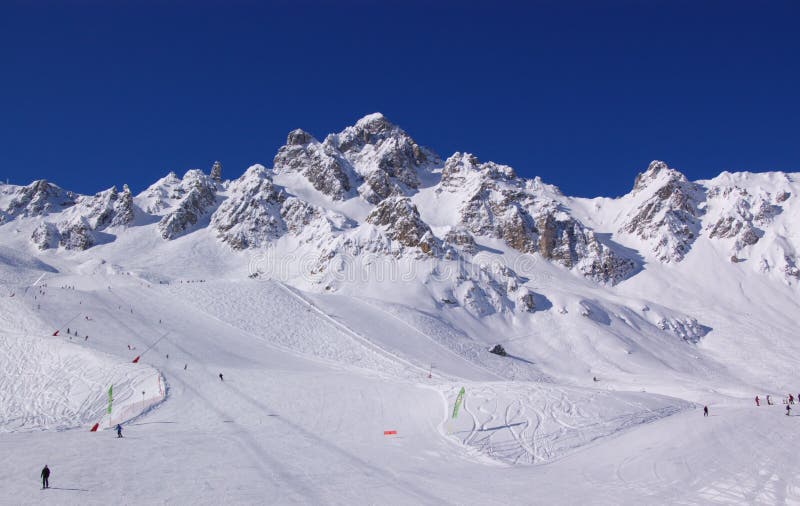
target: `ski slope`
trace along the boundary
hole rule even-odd
[[[684,348],[664,348],[633,363],[650,374],[646,388],[639,386],[637,373],[600,375],[597,382],[578,379],[591,372],[571,373],[571,356],[587,352],[570,348],[591,319],[578,315],[536,315],[540,333],[556,332],[546,319],[574,322],[575,335],[563,343],[548,342],[546,353],[521,340],[506,342],[514,357],[488,355],[485,346],[502,336],[478,336],[475,327],[453,323],[454,316],[357,295],[307,293],[277,281],[173,276],[151,270],[132,273],[120,257],[114,261],[49,259],[49,263],[6,251],[2,269],[0,383],[0,452],[0,504],[19,504],[587,504],[791,504],[799,502],[796,418],[784,416],[778,390],[771,393],[779,405],[755,408],[743,379],[727,391],[734,373],[708,358],[700,365],[679,365]],[[118,440],[112,430],[88,432],[93,422],[102,422],[108,385],[114,384],[116,410],[101,428],[123,415],[124,438]],[[50,491],[39,490],[38,473],[46,462],[52,470]],[[457,419],[452,418],[453,404],[462,386],[466,393]],[[163,385],[163,399],[140,395]],[[77,336],[51,333],[66,323]],[[709,404],[712,416],[703,418],[701,404]],[[558,292],[548,294],[558,306]]]

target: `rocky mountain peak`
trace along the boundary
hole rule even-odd
[[[661,186],[665,183],[673,180],[686,181],[685,176],[678,171],[668,166],[665,162],[659,160],[655,160],[650,163],[645,171],[637,175],[634,182],[632,193],[637,193],[655,184]]]
[[[307,144],[313,140],[314,140],[313,136],[307,132],[301,129],[294,129],[287,135],[286,146],[301,146]]]
[[[218,183],[222,182],[221,181],[222,164],[218,161],[215,161],[212,166],[210,173],[211,179]]]
[[[201,217],[206,214],[216,199],[217,184],[213,179],[198,169],[193,169],[186,172],[179,185],[172,188],[172,193],[169,198],[175,202],[174,206],[168,213],[163,216],[158,225],[161,236],[165,239],[173,239],[184,233],[190,227],[196,224]]]
[[[680,172],[667,166],[664,162],[654,161],[649,166],[647,170],[638,176],[629,197],[641,201],[621,227],[622,232],[634,234],[648,242],[652,251],[661,262],[680,262],[689,250],[700,232],[701,203],[705,201],[705,193],[699,185],[691,182]]]
[[[19,187],[3,213],[11,217],[20,216],[26,217],[47,215],[47,214],[60,211],[75,204],[76,195],[42,179],[33,182],[27,186]]]
[[[445,161],[441,176],[441,184],[443,187],[456,188],[462,188],[469,177],[477,177],[482,179],[506,181],[510,181],[516,179],[516,175],[514,171],[511,167],[490,162],[480,163],[477,157],[473,154],[467,153],[456,152]]]

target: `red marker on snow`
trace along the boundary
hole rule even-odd
[[[392,435],[396,435],[397,433],[397,431],[395,430],[385,430],[384,432],[384,436]]]

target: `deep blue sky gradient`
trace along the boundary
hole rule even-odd
[[[628,191],[636,174],[652,159],[662,159],[694,179],[710,177],[723,170],[800,170],[800,1],[617,1],[497,3],[391,1],[379,2],[167,2],[114,0],[73,2],[22,1],[0,3],[0,177],[21,185],[43,177],[67,188],[87,194],[127,182],[137,193],[170,170],[207,169],[216,158],[224,162],[224,177],[235,178],[254,162],[270,164],[288,131],[299,126],[322,138],[377,110],[445,158],[455,151],[473,151],[479,158],[509,164],[526,177],[537,175],[576,196],[620,195]]]

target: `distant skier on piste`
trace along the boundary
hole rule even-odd
[[[117,424],[116,429],[118,438],[122,438],[123,437],[122,432],[122,428],[120,424]]]
[[[791,407],[788,403],[786,406],[786,416],[790,416]]]
[[[758,394],[755,398],[755,400],[756,406],[760,406],[760,400]]]
[[[224,381],[223,376],[223,374],[221,373],[219,373],[219,377],[221,381]]]
[[[704,414],[704,418],[705,417],[709,416],[709,411],[707,406],[704,406],[703,410]]]
[[[42,489],[49,488],[49,481],[50,471],[47,465],[45,465],[41,472],[42,484]]]

